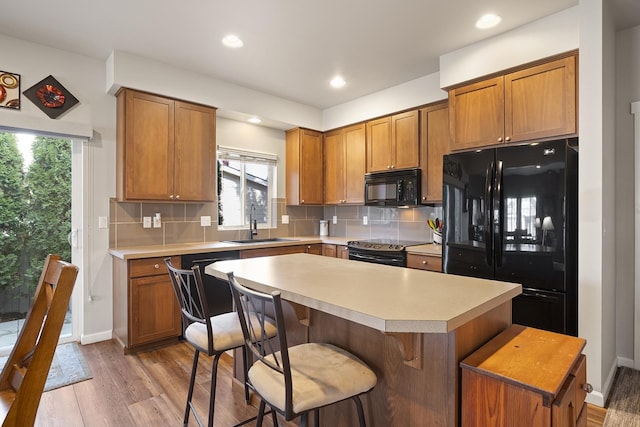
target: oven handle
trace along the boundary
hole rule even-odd
[[[404,257],[381,257],[373,255],[370,255],[358,252],[351,252],[350,250],[349,257],[358,260],[362,260],[375,262],[382,263],[391,261],[392,262],[404,262]]]

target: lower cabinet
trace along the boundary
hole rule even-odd
[[[517,325],[513,325],[504,331],[461,362],[462,374],[461,414],[463,427],[486,425],[507,426],[525,425],[533,427],[553,426],[558,427],[586,426],[586,393],[592,390],[586,379],[586,357],[582,353],[586,342],[584,339]]]
[[[124,348],[126,354],[141,349],[152,347],[163,343],[176,341],[182,332],[180,310],[164,261],[163,257],[129,260],[114,259],[114,337]],[[180,266],[180,257],[175,255],[172,259],[172,265]]]
[[[318,243],[319,244],[312,244],[298,245],[274,247],[270,247],[251,249],[241,250],[240,256],[242,259],[249,258],[267,256],[288,254],[301,253],[307,253],[321,255],[322,253],[322,244]]]
[[[328,244],[322,244],[322,255],[330,257],[335,257],[345,259],[349,259],[348,247],[344,245]]]
[[[437,272],[442,272],[442,257],[436,256],[417,254],[413,254],[409,253],[407,256],[407,267],[410,268],[418,269]]]

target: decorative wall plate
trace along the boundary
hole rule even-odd
[[[24,91],[25,96],[51,118],[55,119],[76,105],[79,101],[63,86],[51,75]]]
[[[20,110],[20,100],[21,96],[20,87],[20,75],[15,73],[0,71],[0,107]]]

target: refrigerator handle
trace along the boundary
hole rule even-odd
[[[497,267],[502,267],[503,257],[504,233],[504,204],[502,187],[503,187],[503,161],[498,161],[496,166],[495,183],[494,187],[495,197],[493,213],[498,216],[495,218],[496,226],[496,233],[497,235],[495,241],[494,249]]]
[[[489,266],[493,265],[493,244],[492,227],[493,221],[492,214],[492,210],[494,171],[495,167],[494,162],[491,162],[486,172],[485,183],[485,190],[484,217],[484,237],[485,243],[486,261]]]

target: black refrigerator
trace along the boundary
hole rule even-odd
[[[512,319],[514,323],[575,336],[578,332],[577,258],[578,156],[577,138],[449,154],[443,158],[443,272],[520,283],[524,292],[513,300]]]

